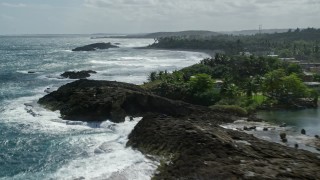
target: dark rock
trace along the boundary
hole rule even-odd
[[[216,125],[210,125],[206,122],[195,117],[195,121],[189,121],[187,117],[162,117],[158,115],[147,115],[137,125],[131,133],[127,145],[141,151],[146,154],[159,155],[166,157],[169,163],[163,163],[156,174],[152,179],[202,179],[206,180],[213,179],[320,179],[320,162],[316,154],[309,152],[258,139],[251,135],[242,132],[224,129]],[[219,121],[220,118],[218,114],[216,117],[211,117],[211,122]],[[285,170],[290,168],[290,172]],[[250,178],[249,175],[255,175]]]
[[[110,118],[115,122],[122,122],[124,116],[144,116],[129,135],[127,145],[139,150],[145,154],[160,155],[165,159],[152,179],[320,179],[320,162],[316,154],[309,152],[291,148],[278,144],[258,139],[253,136],[242,132],[225,129],[218,125],[232,122],[240,118],[226,113],[216,112],[206,107],[192,105],[179,101],[174,101],[154,95],[136,85],[107,81],[95,81],[82,79],[65,85],[40,99],[39,103],[52,110],[60,110],[63,119],[84,120],[103,120]]]
[[[287,127],[287,124],[286,123],[282,123],[279,127]]]
[[[247,120],[247,121],[252,122],[262,122],[263,120],[262,119],[257,117],[255,114],[251,114],[251,116],[250,114]]]
[[[308,98],[303,98],[299,99],[296,99],[296,101],[292,103],[292,104],[296,106],[296,108],[300,109],[311,108],[317,108],[318,106],[317,100],[316,99]]]
[[[97,73],[96,71],[89,70],[85,70],[83,71],[67,71],[60,75],[61,76],[65,78],[76,79],[83,79],[91,76],[90,75],[90,74]]]
[[[44,92],[49,93],[50,93],[50,88],[46,88],[44,91]]]
[[[287,142],[288,142],[287,138],[283,138],[282,140],[281,138],[282,142],[286,143]]]
[[[281,139],[285,139],[286,137],[286,133],[280,133],[280,137]]]
[[[296,144],[293,146],[297,149],[299,146],[300,145]]]
[[[264,129],[263,127],[263,131],[268,131],[268,128],[265,127]]]
[[[73,179],[76,180],[85,180],[85,177],[82,177],[82,176],[78,178]]]
[[[243,130],[245,130],[245,131],[249,130],[247,126],[244,126]]]
[[[190,115],[190,118],[197,116],[209,119],[210,115],[221,114],[221,119],[225,120],[225,122],[233,122],[229,115],[223,116],[224,113],[218,113],[208,108],[200,106],[196,106],[180,101],[175,101],[152,94],[136,85],[125,83],[106,81],[98,81],[82,79],[77,81],[67,84],[59,88],[58,90],[46,95],[37,102],[52,110],[60,110],[63,119],[70,120],[93,121],[102,121],[108,119],[110,119],[115,122],[123,122],[126,116],[131,116],[136,117],[141,116],[150,112],[164,114],[174,116],[183,116]]]
[[[304,129],[303,129],[300,131],[302,132],[300,133],[305,135],[306,134],[306,130]]]
[[[253,127],[249,127],[249,130],[256,130],[256,126],[251,126]]]
[[[110,43],[93,43],[95,44],[85,45],[87,46],[78,47],[74,49],[71,50],[74,51],[94,51],[98,49],[105,49],[114,48],[118,48],[118,46],[113,45]]]
[[[33,74],[37,72],[32,71],[28,71],[28,74]]]
[[[319,139],[319,135],[314,135],[316,136],[314,137]]]

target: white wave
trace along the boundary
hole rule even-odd
[[[77,154],[75,159],[68,159],[66,163],[55,172],[50,174],[38,172],[31,174],[27,172],[18,174],[11,179],[22,179],[32,177],[36,179],[73,179],[83,177],[86,179],[115,179],[119,178],[126,179],[150,179],[154,173],[160,162],[146,158],[141,152],[126,147],[129,134],[141,118],[136,118],[131,122],[128,117],[124,123],[116,124],[109,121],[102,122],[101,124],[62,120],[58,111],[52,112],[42,108],[35,102],[44,95],[43,89],[47,87],[42,87],[34,90],[35,96],[18,98],[14,100],[4,102],[4,109],[0,115],[3,122],[9,127],[16,128],[21,132],[26,134],[41,133],[49,134],[66,135],[58,144],[68,144],[68,146],[81,149],[81,154]]]
[[[137,56],[124,56],[126,57],[121,57],[120,60],[125,61],[131,61],[138,62],[140,61],[147,62],[155,61],[159,58],[155,57],[151,57]]]
[[[79,140],[86,142],[86,146],[83,147],[87,153],[87,157],[80,157],[73,160],[63,166],[54,173],[48,176],[48,178],[59,179],[71,179],[80,178],[100,180],[101,179],[140,179],[142,180],[151,178],[160,162],[146,158],[141,152],[126,147],[126,142],[127,144],[129,134],[141,118],[136,118],[131,122],[127,117],[124,123],[117,124],[107,121],[100,125],[101,128],[111,130],[113,133],[106,133],[96,134],[88,136],[84,135],[73,137],[72,140],[67,140],[72,143],[79,143]]]
[[[130,83],[141,84],[146,81],[148,76],[149,72],[156,71],[162,71],[166,70],[169,72],[180,69],[193,64],[197,63],[204,58],[209,56],[203,53],[182,51],[179,52],[162,50],[140,50],[145,52],[143,57],[141,55],[142,51],[134,56],[132,55],[128,56],[128,55],[110,57],[107,59],[93,59],[89,61],[91,64],[96,65],[97,69],[95,69],[98,73],[91,76],[90,79],[103,80],[112,80],[126,82]],[[106,69],[101,67],[106,66]]]
[[[154,173],[160,162],[146,158],[141,152],[126,147],[129,134],[141,118],[135,118],[132,122],[127,117],[125,122],[117,124],[107,121],[101,123],[89,123],[77,121],[70,121],[62,120],[58,111],[54,112],[48,111],[37,105],[36,100],[43,96],[43,88],[39,88],[33,91],[40,94],[35,96],[18,98],[13,101],[6,101],[4,110],[0,112],[1,117],[6,117],[2,121],[8,126],[16,128],[23,133],[30,134],[37,133],[56,134],[60,136],[64,134],[67,136],[58,143],[67,144],[71,147],[80,148],[81,152],[85,152],[85,156],[78,154],[75,159],[68,159],[67,164],[65,164],[52,174],[41,174],[41,172],[37,172],[32,175],[27,172],[18,174],[11,179],[23,179],[27,177],[33,177],[37,179],[73,179],[83,177],[86,179],[115,179],[119,178],[126,179],[150,179]]]
[[[139,121],[142,118],[135,118],[131,120],[127,117],[125,122],[117,124],[109,121],[106,121],[100,124],[98,128],[91,128],[90,133],[81,133],[71,134],[73,133],[66,134],[65,138],[56,145],[67,144],[72,147],[82,150],[80,153],[76,155],[74,159],[68,159],[67,163],[58,168],[55,172],[50,173],[36,172],[26,172],[18,174],[13,177],[3,179],[26,179],[30,178],[35,179],[81,179],[98,180],[107,179],[111,180],[116,179],[133,180],[131,179],[140,180],[146,180],[151,178],[160,164],[156,157],[150,159],[148,158],[140,152],[126,146],[129,134]],[[60,131],[61,126],[56,126],[56,130]],[[89,124],[84,123],[84,124],[79,125],[84,127]],[[63,121],[57,121],[58,124],[63,124]]]
[[[61,120],[59,111],[53,112],[49,111],[37,105],[36,101],[45,94],[44,90],[48,89],[53,90],[63,84],[75,80],[64,79],[60,79],[60,72],[66,68],[83,70],[88,68],[97,71],[97,74],[92,74],[91,79],[124,81],[131,83],[140,84],[145,81],[149,72],[154,71],[163,70],[173,71],[197,63],[202,59],[209,56],[203,53],[181,51],[180,52],[161,50],[151,50],[133,49],[130,47],[145,46],[153,42],[153,40],[119,39],[109,39],[113,43],[119,43],[122,48],[94,53],[63,53],[62,51],[63,56],[45,56],[41,61],[44,63],[39,67],[34,67],[44,71],[46,73],[39,73],[35,80],[47,81],[54,84],[38,88],[32,92],[36,96],[25,97],[14,99],[9,101],[1,102],[0,120],[10,127],[16,128],[23,133],[29,134],[40,133],[63,137],[58,143],[68,144],[71,148],[78,148],[85,152],[86,155],[77,154],[70,159],[66,159],[66,164],[62,165],[56,172],[49,174],[42,172],[22,173],[12,178],[15,179],[29,179],[23,177],[30,177],[36,179],[73,179],[83,177],[86,179],[150,179],[160,162],[146,158],[141,152],[124,147],[128,140],[128,135],[139,120],[125,122],[120,124],[115,124],[108,121],[99,124]],[[14,87],[16,92],[24,90]],[[26,74],[27,70],[19,72]]]
[[[72,50],[61,50],[61,52],[72,52]]]
[[[25,74],[36,74],[43,73],[43,71],[39,71],[34,69],[29,69],[31,70],[25,70],[17,71],[18,73]]]
[[[44,110],[40,110],[34,111],[26,108],[23,104],[23,102],[28,102],[33,103],[26,98],[20,98],[18,103],[13,103],[8,105],[5,110],[0,114],[5,117],[2,121],[6,122],[8,126],[12,126],[20,129],[19,131],[30,134],[42,132],[56,134],[62,131],[66,132],[72,129],[68,127],[67,128],[66,124],[60,123],[54,120],[60,119],[60,112],[52,112]]]
[[[23,97],[12,100],[8,100],[4,101],[2,106],[3,108],[2,112],[0,112],[0,117],[1,121],[6,123],[9,127],[10,126],[17,128],[22,132],[27,133],[37,133],[42,132],[54,134],[62,133],[63,132],[68,133],[69,131],[91,129],[87,126],[68,126],[66,122],[60,118],[60,112],[58,111],[53,112],[45,109],[41,107],[41,106],[37,104],[38,99],[42,97],[46,94],[44,91],[48,87],[42,87],[34,90],[35,96]]]

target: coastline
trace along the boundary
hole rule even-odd
[[[222,51],[218,50],[211,50],[207,49],[209,50],[193,49],[176,49],[162,48],[146,47],[136,47],[133,49],[146,49],[159,50],[174,51],[179,51],[194,52],[204,53],[212,57],[214,57],[216,53],[221,52],[222,54]]]
[[[71,53],[71,47],[65,47],[64,38],[55,46],[36,46],[37,51],[24,51],[24,47],[28,48],[30,44],[51,43],[53,38],[40,39],[30,38],[15,38],[15,43],[27,39],[26,43],[21,43],[21,51],[18,48],[6,53],[4,57],[13,57],[20,52],[24,52],[15,59],[8,61],[8,66],[3,64],[6,70],[2,75],[9,75],[7,79],[2,79],[4,97],[0,99],[2,103],[0,107],[0,118],[3,123],[1,128],[3,141],[13,142],[5,144],[1,149],[3,154],[14,154],[16,155],[4,160],[7,164],[1,167],[2,171],[0,174],[4,177],[10,177],[24,179],[47,179],[43,176],[59,175],[54,179],[74,179],[82,177],[87,178],[101,176],[113,171],[115,175],[123,177],[130,173],[130,169],[134,168],[132,175],[138,174],[147,175],[155,170],[146,163],[148,156],[137,156],[140,152],[125,147],[125,141],[118,142],[118,136],[125,139],[127,135],[122,131],[132,131],[133,127],[122,123],[109,126],[107,122],[97,127],[97,123],[92,123],[62,120],[59,112],[48,111],[35,103],[41,97],[72,81],[68,79],[61,79],[60,74],[69,70],[79,70],[90,69],[92,64],[97,67],[98,74],[92,75],[92,79],[120,77],[112,80],[123,81],[137,82],[141,76],[145,76],[145,73],[138,73],[146,70],[137,66],[139,62],[134,59],[133,63],[111,67],[111,65],[103,63],[109,60],[115,63],[129,61],[125,59],[121,61],[113,60],[119,57],[148,57],[143,50],[138,52],[131,49],[125,52],[117,52],[119,56],[107,51],[101,51],[94,53]],[[192,53],[186,57],[194,56],[186,62],[182,62],[181,57],[175,55],[168,57],[167,54],[188,54],[185,53],[157,52],[150,50],[159,54],[160,62],[154,62],[160,64],[162,60],[175,65],[179,62],[178,67],[184,67],[206,55]],[[124,76],[117,74],[124,67],[134,67],[133,77],[127,75],[124,69]],[[52,164],[45,164],[49,169],[42,169],[42,162],[46,162],[49,158],[54,158]],[[10,148],[16,144],[15,138],[21,138],[21,143],[18,148]],[[96,61],[90,62],[86,61],[87,54],[94,56]],[[26,156],[23,149],[29,149],[35,156]],[[141,67],[148,65],[154,67],[158,67],[141,60]],[[33,57],[34,61],[25,61],[23,57],[29,57]],[[73,44],[78,45],[78,39],[71,38]],[[151,179],[143,176],[137,176],[141,179]],[[43,53],[49,59],[43,60]],[[51,142],[53,146],[43,147]],[[120,127],[120,132],[116,131],[115,127]],[[133,40],[124,43],[132,44]],[[27,171],[24,166],[33,170]],[[22,161],[27,163],[15,164]],[[91,42],[86,37],[85,41]],[[37,137],[40,132],[42,137]],[[32,158],[32,162],[26,161]],[[125,165],[129,169],[123,169]],[[59,138],[54,137],[57,133]],[[67,58],[69,63],[65,63]],[[109,72],[110,68],[114,71]],[[150,56],[154,57],[151,52]]]
[[[99,81],[93,81],[86,85],[83,82],[73,87],[76,83],[65,85],[63,91],[68,90],[72,91],[66,94],[62,93],[58,95],[56,99],[65,96],[66,99],[70,98],[70,93],[76,93],[69,107],[65,108],[65,105],[69,102],[63,102],[61,105],[63,111],[59,111],[75,119],[95,116],[104,111],[108,114],[106,109],[109,100],[120,107],[111,106],[110,113],[112,117],[121,119],[118,114],[127,115],[126,110],[134,115],[143,115],[144,117],[137,125],[128,137],[129,141],[126,146],[142,152],[147,158],[149,154],[164,157],[168,163],[161,164],[156,172],[153,179],[182,179],[186,178],[193,179],[208,178],[217,177],[222,179],[240,177],[245,179],[253,173],[254,178],[271,178],[266,174],[261,174],[261,170],[255,167],[256,163],[264,165],[266,169],[279,176],[303,178],[309,173],[313,174],[313,177],[320,177],[316,173],[315,169],[320,167],[316,161],[318,157],[308,152],[280,146],[265,142],[262,140],[251,137],[242,132],[237,132],[220,128],[218,124],[232,122],[239,118],[227,112],[210,111],[197,106],[184,104],[178,101],[173,101],[153,96],[144,97],[143,91],[136,86],[128,84],[124,85],[105,85],[97,83]],[[204,53],[212,53],[212,51],[206,51],[178,49],[155,49],[155,50],[178,51],[186,51]],[[156,109],[161,110],[154,115],[146,114],[143,110],[149,110],[153,106],[157,106]],[[291,161],[299,161],[300,170],[287,164],[287,158]],[[285,169],[292,168],[295,173],[284,172],[275,169]],[[128,90],[115,93],[114,89],[123,88]],[[309,162],[300,162],[296,156],[300,156]],[[185,114],[190,111],[189,107],[195,109],[195,113]],[[313,168],[305,173],[303,169],[309,166]],[[88,115],[83,111],[89,109],[93,110]],[[268,162],[270,159],[276,159],[277,163]],[[96,97],[97,103],[90,104]],[[106,92],[107,87],[111,87],[110,92]],[[95,106],[102,104],[100,110]],[[141,110],[133,109],[141,106]],[[257,162],[256,157],[262,157]],[[287,176],[280,173],[288,173]],[[294,154],[289,156],[285,153]],[[82,104],[86,106],[83,110]],[[127,107],[125,111],[121,108]],[[85,102],[86,98],[90,101]],[[89,93],[84,95],[80,93]],[[243,167],[238,170],[237,167]],[[79,91],[75,92],[79,87]],[[65,87],[72,87],[69,89]],[[123,101],[125,97],[127,100]],[[73,103],[77,101],[80,103]],[[143,107],[141,105],[145,103]]]
[[[257,138],[247,133],[223,128],[219,125],[233,122],[241,118],[226,112],[215,111],[203,106],[194,105],[157,96],[146,91],[133,84],[105,81],[79,80],[60,87],[56,92],[47,95],[39,100],[43,106],[51,107],[51,110],[60,110],[62,117],[69,117],[77,119],[94,115],[98,116],[98,112],[104,112],[101,117],[119,118],[117,122],[121,122],[121,118],[127,116],[138,116],[143,117],[129,134],[126,146],[138,150],[147,156],[154,155],[164,160],[154,175],[153,179],[211,179],[215,177],[220,179],[247,178],[265,179],[290,178],[304,179],[308,177],[312,179],[320,178],[318,171],[320,167],[319,155],[314,153],[282,145]],[[86,113],[82,108],[82,104],[86,105]],[[106,109],[109,105],[111,109]],[[291,164],[295,162],[295,167]]]
[[[298,149],[302,149],[310,152],[320,154],[320,142],[318,138],[317,138],[311,133],[307,129],[307,134],[301,134],[299,127],[292,125],[288,125],[285,123],[280,124],[279,122],[273,122],[267,119],[262,118],[262,121],[258,122],[259,121],[252,121],[247,118],[243,118],[234,122],[221,125],[221,127],[228,129],[235,130],[240,132],[244,132],[248,134],[251,134],[257,138],[263,140],[283,145],[284,146]],[[285,132],[287,136],[287,142],[284,142],[281,140],[279,135],[284,132]],[[294,146],[298,145],[298,147]]]

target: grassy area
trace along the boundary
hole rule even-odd
[[[253,112],[267,100],[267,97],[266,97],[261,94],[256,94],[252,96],[251,97],[243,96],[232,98],[225,98],[218,102],[215,106],[228,108],[231,107],[231,109],[235,108],[237,107],[243,109],[247,114]],[[212,107],[214,107],[213,105]]]

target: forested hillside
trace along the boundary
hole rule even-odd
[[[180,36],[157,38],[154,43],[148,47],[152,48],[182,49],[189,49],[222,50],[228,55],[235,55],[244,52],[249,52],[255,55],[266,55],[275,54],[283,58],[293,57],[298,60],[311,61],[315,62],[320,61],[320,29],[310,28],[299,30],[301,29],[289,30],[285,33],[263,34],[259,34],[247,36],[241,35],[225,35],[211,36],[205,39],[193,38],[188,38]]]

